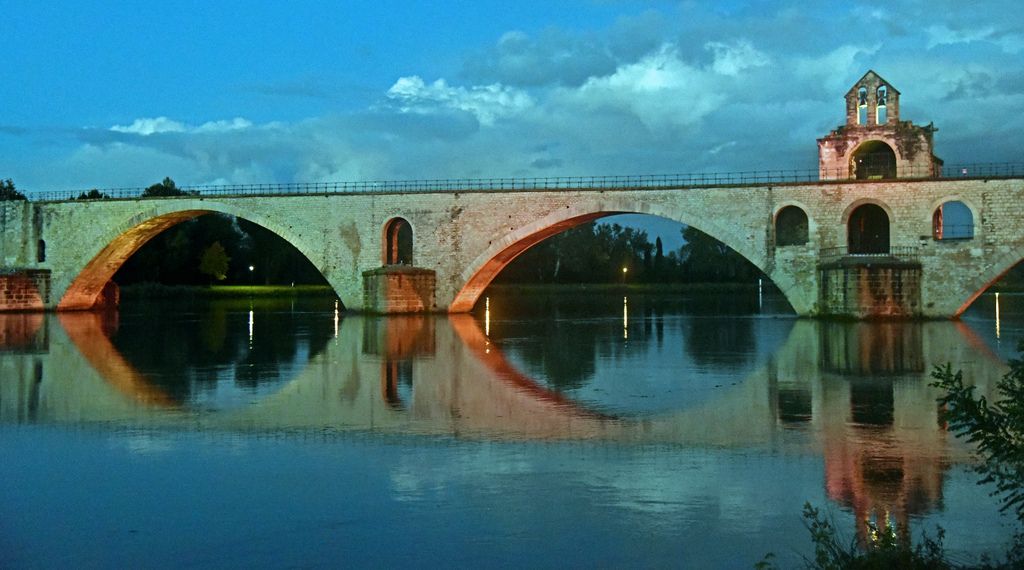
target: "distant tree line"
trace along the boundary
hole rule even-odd
[[[208,214],[181,223],[163,232],[146,243],[119,269],[113,280],[121,285],[152,282],[170,285],[245,284],[319,284],[325,282],[319,270],[293,246],[269,230],[243,219],[223,214]]]
[[[498,277],[498,282],[511,283],[621,283],[720,282],[752,282],[763,274],[743,257],[717,240],[691,226],[680,230],[686,243],[678,250],[665,252],[660,236],[651,244],[646,231],[618,225],[590,222],[566,231],[536,245],[513,261]]]

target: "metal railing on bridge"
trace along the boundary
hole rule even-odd
[[[919,260],[919,246],[889,246],[886,252],[866,252],[855,249],[853,251],[847,246],[836,247],[822,248],[819,252],[819,261],[823,263],[827,263],[850,258],[867,261],[872,259],[885,260],[892,260],[910,262],[914,262]]]
[[[807,183],[872,182],[892,180],[879,178],[858,179],[848,172],[822,173],[817,169],[797,170],[767,170],[712,173],[545,177],[397,180],[338,182],[202,185],[180,186],[185,196],[282,196],[347,194],[508,191],[597,190],[683,189],[697,187],[718,187]],[[896,179],[969,179],[1024,178],[1024,163],[981,163],[945,166],[939,171],[929,168],[905,168],[895,172]],[[144,187],[26,192],[28,199],[38,201],[56,201],[102,199],[126,199],[143,197]]]

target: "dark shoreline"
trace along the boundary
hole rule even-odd
[[[146,283],[123,286],[120,290],[122,299],[142,300],[149,299],[210,298],[287,297],[336,297],[333,289],[328,285],[224,285],[202,286],[166,285],[154,283]]]
[[[154,283],[125,285],[121,290],[121,296],[125,299],[225,298],[272,297],[336,297],[330,285],[225,285],[203,286],[165,285]],[[582,292],[652,294],[666,294],[757,291],[758,283],[607,283],[559,284],[491,284],[487,291],[516,294],[544,294],[549,295],[572,294]],[[996,284],[985,293],[1024,293],[1024,284]],[[777,292],[775,285],[768,280],[761,284],[763,292]]]

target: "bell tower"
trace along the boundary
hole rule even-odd
[[[852,179],[926,178],[936,176],[941,172],[942,160],[933,155],[933,134],[937,129],[931,124],[922,127],[900,119],[899,91],[871,69],[846,93],[846,122],[818,141],[819,155],[819,178],[823,180]]]

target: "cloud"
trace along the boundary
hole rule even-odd
[[[590,77],[607,73],[615,70],[616,62],[606,47],[590,39],[571,36],[556,30],[548,30],[536,39],[519,30],[505,33],[491,49],[469,56],[464,65],[463,74],[472,79],[495,80],[517,86],[535,86],[553,84],[578,85]]]
[[[826,53],[794,58],[793,68],[802,83],[810,83],[813,87],[822,88],[830,94],[840,91],[839,96],[845,95],[846,90],[870,68],[870,58],[882,48],[881,42],[872,45],[850,44],[841,45]]]
[[[732,44],[728,44],[720,42],[709,42],[704,46],[714,54],[714,60],[711,69],[716,73],[729,76],[736,76],[748,69],[767,65],[771,62],[769,57],[756,49],[747,41],[739,41]]]
[[[635,63],[620,66],[613,74],[598,78],[592,78],[569,96],[590,111],[615,110],[627,111],[638,119],[652,132],[664,132],[674,127],[693,125],[718,107],[724,100],[724,96],[716,90],[707,73],[682,61],[674,45],[665,44],[656,52],[642,58]]]
[[[499,119],[513,116],[532,106],[534,101],[526,92],[496,83],[488,85],[465,87],[452,87],[443,79],[438,79],[428,85],[418,76],[400,77],[387,92],[387,97],[402,113],[418,113],[427,114],[447,109],[455,109],[473,114],[482,125],[491,126]]]
[[[246,129],[254,125],[246,119],[238,117],[228,120],[220,120],[207,122],[197,127],[189,126],[184,123],[162,116],[154,118],[137,118],[129,126],[117,125],[110,127],[110,131],[118,133],[146,136],[165,133],[198,133],[219,132]]]
[[[976,43],[987,43],[997,46],[1007,54],[1017,54],[1024,50],[1024,36],[1016,32],[1000,31],[993,25],[976,28],[963,27],[955,29],[944,23],[930,26],[926,29],[927,41],[927,49],[943,46],[953,46]]]
[[[135,119],[129,126],[115,125],[109,129],[115,132],[148,136],[154,134],[172,132],[186,132],[186,126],[182,123],[171,120],[164,116],[153,118],[143,118]]]
[[[976,42],[984,40],[993,34],[994,29],[990,27],[978,30],[954,30],[943,24],[929,26],[926,30],[928,39],[927,48],[931,49],[937,46]]]
[[[218,132],[233,131],[247,129],[253,126],[252,122],[243,118],[237,117],[229,120],[220,120],[207,122],[194,129],[195,132],[203,133],[204,132]]]
[[[470,81],[493,81],[518,87],[563,86],[578,87],[591,78],[612,74],[620,64],[636,61],[640,57],[658,49],[663,40],[666,21],[662,14],[651,10],[632,16],[621,17],[604,33],[581,33],[550,27],[533,36],[518,29],[503,33],[493,45],[473,52],[466,57],[460,75]]]

